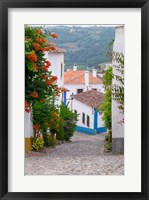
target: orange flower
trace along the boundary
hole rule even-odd
[[[43,76],[44,79],[48,79],[49,75],[48,77],[48,74],[47,74]]]
[[[36,125],[33,125],[34,130],[37,131],[40,129],[40,125],[38,124],[34,124]]]
[[[35,50],[38,51],[40,50],[40,45],[39,44],[34,42],[33,45]]]
[[[48,72],[48,70],[49,66],[45,65],[43,67],[42,65],[42,70]]]
[[[63,89],[62,87],[61,92],[66,92],[67,91],[64,87]]]
[[[46,84],[48,85],[52,85],[52,81],[48,80],[46,80]]]
[[[44,62],[47,64],[47,66],[51,66],[51,62],[47,60],[47,61]]]
[[[56,89],[54,90],[59,90],[58,86],[53,87]]]
[[[55,46],[51,46],[50,49],[54,51],[55,49],[56,51],[56,47]]]
[[[48,41],[44,38],[41,38],[37,37],[36,40],[38,43],[46,43]]]
[[[54,38],[58,38],[57,34],[55,33],[51,33],[50,36],[52,36]]]
[[[36,31],[40,34],[44,34],[43,33],[41,29],[39,29]]]
[[[25,111],[29,113],[30,111],[30,106],[29,102],[25,101]]]
[[[31,62],[36,62],[38,59],[36,53],[34,52],[33,54],[29,55],[26,56],[27,59],[33,61]]]
[[[34,91],[29,95],[34,98],[38,98],[38,93],[35,91]]]
[[[42,39],[38,37],[37,36],[36,40],[38,43],[42,43]]]
[[[56,81],[58,78],[57,76],[52,76],[51,79],[52,82]]]

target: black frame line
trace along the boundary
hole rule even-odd
[[[59,199],[63,200],[66,199],[88,199],[113,200],[117,199],[122,200],[128,200],[132,199],[139,200],[148,200],[149,198],[149,156],[149,122],[148,124],[149,116],[149,104],[147,103],[149,100],[149,0],[85,0],[87,1],[79,0],[13,0],[0,0],[0,23],[1,27],[0,32],[0,199],[6,200],[11,199],[23,199],[21,200],[30,199],[52,199],[50,200]],[[46,193],[40,192],[36,193],[32,192],[25,193],[17,192],[8,192],[8,8],[141,8],[141,140],[141,181],[141,192],[93,192],[95,193],[90,192],[86,193],[82,192],[50,192],[52,193],[44,192]]]

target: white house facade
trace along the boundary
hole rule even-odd
[[[69,101],[69,105],[71,100],[71,96],[73,93],[73,95],[84,92],[90,90],[94,90],[99,91],[103,93],[104,92],[103,81],[102,79],[97,76],[97,70],[95,69],[94,68],[92,72],[90,72],[87,70],[77,70],[77,66],[75,65],[74,64],[73,69],[74,70],[68,69],[68,71],[64,73],[64,87],[68,89],[70,91],[68,92],[67,93],[67,104]]]
[[[119,110],[118,106],[118,104],[116,101],[112,100],[112,152],[115,154],[124,153],[124,123],[120,123],[122,120],[123,122],[124,114]],[[116,28],[115,39],[115,41],[113,47],[113,52],[122,53],[123,55],[125,54],[124,49],[125,35],[124,30],[124,26],[120,26]],[[113,62],[113,74],[116,75],[120,75],[117,70],[116,70],[114,66],[118,65],[118,63],[114,61]],[[119,85],[120,83],[115,79],[113,79],[113,84],[115,84]]]
[[[102,114],[99,114],[99,111],[98,113],[97,109],[103,102],[103,98],[104,98],[103,94],[97,91],[93,90],[88,90],[88,91],[74,95],[74,99],[72,101],[73,112],[78,114],[78,119],[77,124],[76,131],[86,133],[91,135],[98,134],[104,132],[106,132],[106,128],[102,119]]]
[[[45,57],[51,62],[51,66],[49,67],[49,71],[51,71],[53,76],[57,76],[58,77],[57,82],[58,87],[61,87],[62,89],[64,82],[64,52],[66,52],[62,49],[58,48],[55,48],[57,49],[51,52],[50,51],[45,54]],[[59,97],[57,102],[54,102],[59,105],[60,105],[61,102],[63,98],[63,94],[61,93]]]

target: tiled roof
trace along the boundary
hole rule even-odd
[[[56,50],[54,50],[48,51],[51,53],[65,53],[65,50],[60,48],[56,47]]]
[[[74,95],[74,99],[75,99],[93,108],[97,108],[98,107],[103,103],[104,99],[104,94],[94,90],[88,90],[88,91]]]
[[[71,70],[64,73],[64,84],[85,84],[85,71],[83,70],[77,70],[75,71]],[[99,77],[93,77],[92,73],[90,71],[89,73],[89,84],[101,84],[103,83],[102,79],[98,78]]]

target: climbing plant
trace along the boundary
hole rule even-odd
[[[109,67],[105,72],[104,76],[103,77],[103,82],[105,90],[104,97],[104,102],[98,109],[99,112],[103,112],[103,120],[106,127],[110,130],[111,130],[111,127],[112,113],[111,109],[112,105],[112,76],[113,78],[112,71],[112,67]]]
[[[124,114],[124,55],[122,53],[114,52],[112,54],[113,61],[115,62],[114,68],[115,66],[116,72],[117,73],[113,74],[113,78],[117,81],[113,84],[112,90],[112,94],[113,100],[114,100],[118,103],[118,107],[122,114],[123,112]],[[123,123],[124,123],[124,119],[120,122]]]
[[[55,107],[53,103],[61,91],[59,87],[58,89],[57,82],[57,78],[56,76],[52,76],[51,72],[48,70],[51,65],[50,61],[45,58],[45,52],[48,51],[52,51],[56,50],[56,48],[54,44],[47,41],[46,36],[42,30],[40,29],[42,28],[26,26],[25,29],[25,111],[29,113],[30,111],[32,114],[32,118],[34,131],[38,134],[39,131],[43,132],[47,132],[46,131],[50,125],[49,121],[51,117],[50,113]],[[56,38],[58,37],[55,33],[51,33],[49,37]]]
[[[108,132],[105,138],[105,150],[107,151],[111,151],[112,147],[112,126],[111,128],[112,124],[112,81],[113,75],[112,70],[113,72],[112,66],[110,67],[106,70],[104,75],[103,78],[103,82],[105,90],[104,97],[104,102],[98,109],[99,112],[103,111],[103,119],[104,123],[108,130]]]

